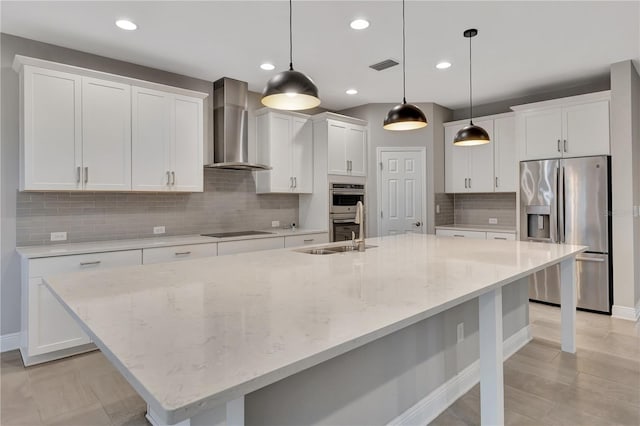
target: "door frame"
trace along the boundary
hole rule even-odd
[[[426,147],[399,147],[394,146],[390,147],[376,147],[376,184],[377,188],[376,213],[377,214],[376,219],[378,236],[382,236],[381,231],[381,222],[380,218],[382,209],[381,203],[382,197],[382,187],[381,158],[383,152],[416,152],[421,153],[423,164],[421,175],[422,183],[422,216],[421,220],[422,224],[421,230],[423,235],[427,233],[426,229],[428,216],[427,207],[427,186],[426,177],[427,155]]]

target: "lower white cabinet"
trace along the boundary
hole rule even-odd
[[[217,243],[211,243],[209,244],[199,244],[165,247],[147,248],[143,249],[143,264],[148,264],[186,260],[204,257],[217,256]]]
[[[87,346],[81,346],[92,342],[50,291],[44,282],[43,277],[60,273],[100,269],[118,266],[138,265],[142,263],[141,250],[98,253],[22,260],[22,300],[21,353],[25,365],[44,362],[88,350]]]
[[[241,253],[247,252],[284,248],[284,239],[281,237],[272,237],[270,238],[252,239],[220,242],[218,244],[218,256]]]
[[[306,245],[321,244],[329,242],[329,237],[328,233],[317,233],[313,234],[300,235],[286,236],[284,238],[284,248],[291,248],[298,247]]]
[[[474,231],[463,230],[445,229],[436,229],[436,236],[456,237],[463,238],[486,239],[486,232]]]
[[[486,232],[486,239],[491,240],[489,239],[502,240],[515,240],[515,234],[513,233],[492,232],[491,232]]]

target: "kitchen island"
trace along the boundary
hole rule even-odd
[[[140,266],[45,277],[47,285],[148,404],[148,417],[153,424],[207,425],[220,423],[243,424],[245,395],[327,361],[478,297],[482,424],[503,424],[502,343],[502,287],[553,264],[561,263],[563,287],[563,351],[575,352],[575,256],[586,247],[511,241],[473,241],[414,234],[368,239],[372,247],[365,251],[315,255],[287,249]]]

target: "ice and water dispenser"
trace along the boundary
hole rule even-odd
[[[525,209],[526,215],[526,239],[545,240],[551,241],[551,206],[528,205]]]

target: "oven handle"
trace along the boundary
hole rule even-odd
[[[353,219],[332,219],[333,223],[343,224],[346,223],[355,223],[355,218]]]
[[[335,195],[360,195],[364,196],[365,194],[366,193],[362,190],[331,190],[332,194]]]

